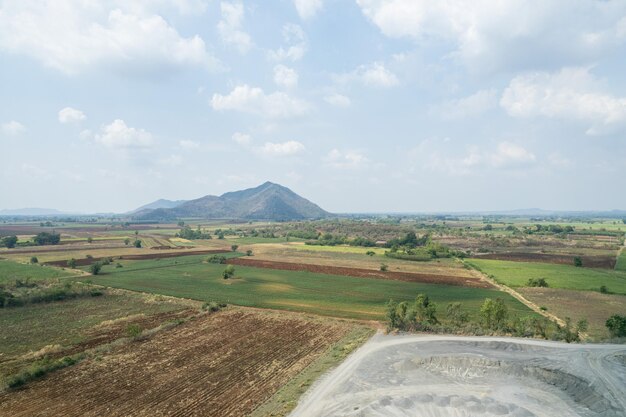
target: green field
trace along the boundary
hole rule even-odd
[[[617,258],[617,262],[615,268],[616,270],[621,271],[626,271],[626,250],[622,250],[619,257]]]
[[[479,259],[471,259],[466,262],[478,268],[483,272],[494,277],[500,283],[513,287],[525,287],[530,278],[545,278],[551,288],[598,291],[601,286],[606,286],[611,293],[626,295],[626,272],[598,269],[582,268],[566,265],[535,263]]]
[[[41,280],[61,278],[75,276],[77,272],[67,269],[65,270],[57,268],[38,265],[16,263],[8,260],[0,260],[0,284],[18,279],[24,280],[26,279],[37,280]]]
[[[288,248],[293,249],[305,251],[318,252],[326,252],[345,253],[366,254],[366,252],[371,251],[378,255],[383,255],[387,249],[375,247],[360,247],[343,245],[335,246],[309,245],[289,245]]]
[[[452,286],[319,274],[307,272],[284,271],[237,266],[234,279],[224,280],[220,275],[226,266],[218,264],[200,263],[203,257],[189,256],[174,260],[122,261],[123,268],[117,268],[113,265],[105,266],[101,275],[91,277],[91,281],[96,284],[138,291],[168,295],[205,301],[214,300],[244,306],[300,311],[340,317],[363,319],[382,319],[386,302],[390,299],[400,300],[412,300],[419,293],[427,293],[440,307],[440,315],[448,302],[460,301],[470,314],[475,315],[485,298],[504,298],[513,313],[530,314],[530,310],[513,298],[500,291]]]

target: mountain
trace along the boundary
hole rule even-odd
[[[160,208],[143,210],[134,214],[137,218],[145,220],[152,220],[169,219],[185,217],[193,217],[209,219],[275,220],[279,221],[313,219],[328,217],[330,214],[315,204],[301,197],[286,187],[270,182],[266,182],[258,187],[227,193],[220,196],[209,195],[193,200],[186,201],[174,208]]]
[[[142,206],[130,212],[130,214],[137,213],[141,211],[146,210],[160,209],[162,208],[167,209],[174,208],[186,202],[188,200],[174,200],[160,199],[150,203]]]
[[[8,209],[0,210],[0,216],[48,216],[61,215],[65,213],[55,209],[41,208],[21,208],[19,209]]]

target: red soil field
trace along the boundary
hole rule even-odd
[[[476,277],[467,277],[444,275],[414,273],[390,271],[376,271],[369,269],[365,269],[308,264],[270,261],[251,259],[250,258],[234,258],[226,260],[226,263],[230,264],[262,268],[295,271],[303,271],[326,274],[368,278],[396,280],[400,281],[429,283],[471,287],[478,288],[494,288],[491,284]]]
[[[174,328],[154,335],[150,339],[131,342],[113,349],[99,360],[88,359],[74,366],[54,372],[40,380],[31,382],[21,389],[0,394],[0,415],[17,417],[38,416],[246,416],[267,400],[284,384],[301,371],[349,331],[351,324],[338,321],[311,319],[295,314],[244,311],[237,309],[203,316]]]

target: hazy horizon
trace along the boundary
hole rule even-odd
[[[391,0],[300,0],[276,2],[240,1],[166,0],[143,2],[54,0],[0,0],[0,196],[0,210],[37,207],[84,213],[126,212],[158,199],[187,200],[256,186],[267,180],[281,184],[333,213],[410,213],[507,211],[531,207],[563,211],[604,211],[626,209],[626,197],[622,190],[626,155],[626,1],[604,1],[487,2]]]

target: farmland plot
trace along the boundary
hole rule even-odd
[[[75,366],[59,371],[28,385],[22,390],[0,394],[0,415],[23,416],[126,416],[130,415],[207,416],[241,416],[249,414],[273,395],[280,387],[305,368],[349,332],[353,324],[333,320],[308,318],[301,315],[234,309],[198,318],[148,339],[120,346],[99,360],[86,360]]]

